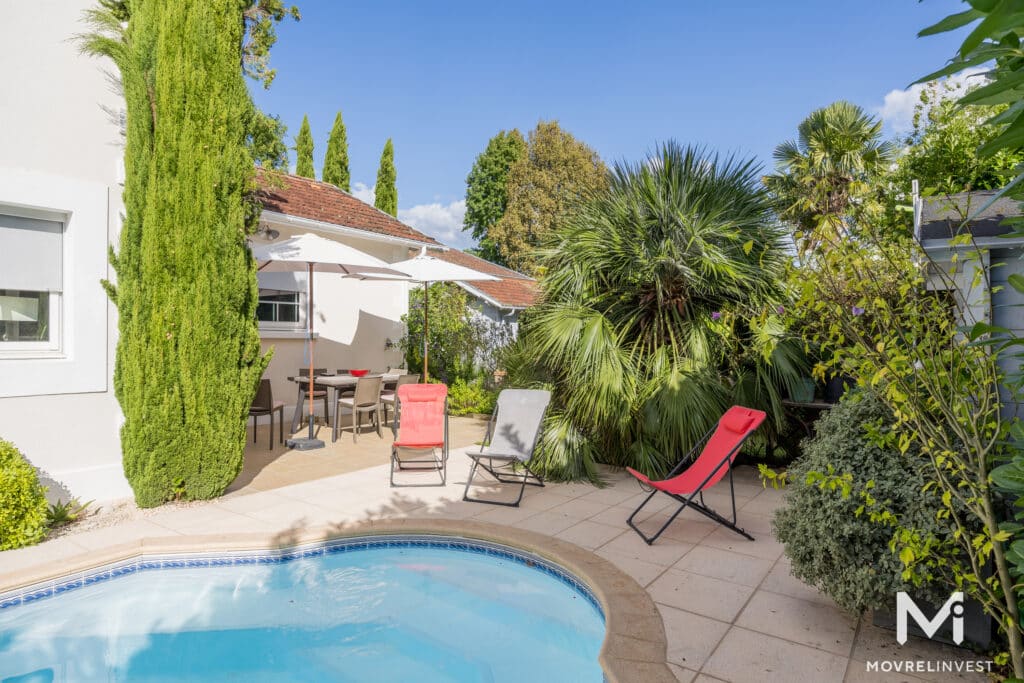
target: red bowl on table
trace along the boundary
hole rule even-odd
[[[366,376],[370,371],[369,369],[353,369],[349,371],[351,375],[358,378]]]

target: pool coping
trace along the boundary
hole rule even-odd
[[[276,551],[304,545],[358,536],[418,535],[431,536],[457,536],[504,545],[537,555],[564,568],[586,584],[600,603],[605,617],[606,630],[599,657],[605,678],[610,683],[648,682],[653,683],[672,683],[677,680],[667,664],[667,642],[661,616],[650,595],[631,577],[608,561],[574,544],[530,531],[472,520],[442,520],[398,519],[368,521],[288,530],[274,533],[242,533],[141,538],[136,541],[81,553],[62,561],[0,574],[0,594],[58,580],[107,565],[154,555],[185,554],[210,552]]]

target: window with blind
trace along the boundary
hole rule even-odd
[[[9,214],[0,207],[0,354],[9,351],[60,350],[60,303],[63,290],[63,238],[64,226],[62,222]]]

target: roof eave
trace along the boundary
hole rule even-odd
[[[433,241],[424,241],[388,235],[364,229],[347,226],[306,218],[264,209],[261,213],[260,219],[275,227],[290,227],[311,230],[315,230],[339,236],[350,236],[368,240],[415,247],[427,247],[441,251],[446,251],[450,248]]]
[[[529,306],[521,306],[501,303],[492,297],[475,288],[463,281],[456,281],[458,285],[472,295],[483,300],[499,309],[514,311],[518,311],[525,310]]]

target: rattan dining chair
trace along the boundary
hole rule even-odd
[[[389,406],[394,408],[396,400],[397,388],[407,384],[418,384],[420,379],[420,374],[402,374],[397,379],[392,389],[382,391],[381,396],[381,400],[384,416],[384,421],[388,422],[388,410]]]
[[[257,437],[257,428],[258,416],[269,415],[270,419],[268,448],[273,450],[274,420],[274,413],[279,414],[279,439],[283,444],[284,426],[284,401],[274,401],[272,391],[271,381],[267,379],[261,379],[255,396],[249,410],[249,415],[253,420],[253,442],[256,443]]]
[[[381,393],[382,379],[380,375],[358,378],[353,396],[339,398],[335,410],[333,429],[333,438],[336,439],[338,430],[340,409],[344,407],[350,410],[352,414],[353,438],[355,442],[361,427],[362,415],[369,413],[374,420],[378,436],[382,438],[381,421]]]

